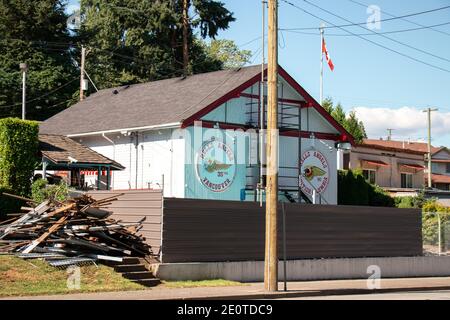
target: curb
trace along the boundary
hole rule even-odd
[[[431,291],[435,291],[450,290],[450,286],[436,286],[434,287],[400,287],[396,288],[374,289],[336,289],[322,290],[300,291],[268,293],[260,292],[262,293],[254,293],[233,295],[213,296],[203,296],[184,298],[173,298],[173,300],[237,300],[260,299],[277,299],[290,298],[313,297],[328,296],[351,295],[365,295],[385,293],[404,292]]]

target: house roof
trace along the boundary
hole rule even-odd
[[[44,133],[68,135],[104,131],[116,129],[132,128],[161,125],[181,122],[220,98],[240,85],[261,74],[261,66],[252,66],[239,69],[218,71],[194,75],[184,78],[180,77],[102,90],[94,94],[43,122],[40,127],[40,132]]]
[[[261,79],[261,65],[255,65],[238,69],[217,71],[189,76],[185,78],[175,78],[109,89],[105,89],[93,94],[83,101],[74,105],[43,122],[40,126],[40,132],[44,134],[56,134],[69,136],[125,129],[146,128],[154,126],[188,126],[201,114],[217,107],[227,99],[238,97],[240,93]],[[281,66],[279,74],[287,80],[309,105],[317,110],[339,133],[343,140],[353,142],[353,137],[316,102]]]
[[[446,175],[438,174],[432,174],[432,178],[431,179],[433,183],[444,184],[450,184],[450,176]],[[426,181],[428,181],[428,179],[426,176]]]
[[[365,139],[359,146],[372,148],[389,151],[404,152],[408,153],[423,154],[428,153],[428,143],[401,141],[387,140]],[[434,154],[442,150],[444,147],[437,148],[432,146],[432,153]]]
[[[69,166],[74,167],[78,167],[82,166],[85,167],[110,166],[112,169],[121,170],[125,168],[118,163],[69,138],[61,135],[55,135],[39,134],[39,148],[41,155],[47,159],[54,166],[60,166],[65,167]],[[71,162],[70,158],[75,159],[77,163]]]

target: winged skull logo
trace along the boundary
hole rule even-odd
[[[304,170],[304,176],[308,181],[312,181],[314,179],[312,178],[323,176],[327,173],[326,172],[320,168],[316,166],[307,166]]]

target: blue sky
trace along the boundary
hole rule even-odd
[[[419,140],[426,138],[426,114],[420,111],[427,106],[438,107],[440,111],[433,114],[433,144],[450,146],[450,72],[443,72],[410,60],[353,36],[345,37],[332,35],[346,33],[338,29],[327,29],[325,34],[328,50],[335,66],[334,72],[330,71],[325,64],[324,97],[330,96],[337,102],[341,102],[346,111],[354,110],[364,122],[370,138],[386,136],[386,128],[394,128],[394,138]],[[319,34],[301,34],[283,31],[280,33],[279,62],[301,85],[317,99],[319,99],[320,44]],[[371,40],[412,57],[445,69],[450,70],[450,24],[435,28],[448,33],[446,34],[427,29],[401,33],[387,34],[389,37],[443,58],[439,59],[395,43],[376,35],[365,37]],[[245,44],[261,35],[261,0],[222,0],[237,19],[228,30],[220,33],[219,38],[232,39],[239,45]],[[357,0],[358,2],[369,5],[377,5],[382,11],[399,16],[420,12],[450,5],[450,1],[438,0],[421,1]],[[353,22],[365,22],[368,18],[367,7],[355,4],[350,0],[307,0]],[[319,20],[279,0],[279,28],[319,27]],[[412,21],[427,26],[450,22],[450,9],[406,18]],[[336,25],[349,24],[301,0],[289,0],[293,3],[318,16]],[[381,29],[376,32],[386,32],[419,27],[401,19],[381,22]],[[255,63],[260,63],[261,59],[261,39],[241,47],[256,53],[253,58]],[[354,33],[371,33],[359,27],[349,27],[348,30]],[[386,19],[391,17],[382,12],[381,19]],[[315,29],[306,32],[316,33]]]

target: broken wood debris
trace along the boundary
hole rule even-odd
[[[27,202],[27,206],[21,208],[24,212],[19,215],[0,224],[0,254],[16,254],[19,258],[30,259],[38,257],[46,260],[51,266],[66,267],[73,265],[95,264],[99,260],[120,262],[125,257],[138,257],[155,256],[152,252],[151,247],[145,243],[145,238],[136,233],[143,227],[144,218],[135,223],[123,223],[110,217],[112,213],[104,208],[117,200],[119,195],[97,200],[86,194],[82,194],[63,202],[49,200],[38,204],[33,200],[9,194],[2,193],[7,196]]]

